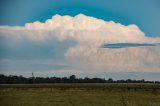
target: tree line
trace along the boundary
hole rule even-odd
[[[24,77],[21,74],[20,76],[12,75],[7,76],[2,74],[0,74],[0,84],[33,84],[48,83],[156,83],[160,84],[160,81],[145,81],[144,79],[140,80],[135,80],[129,79],[123,80],[125,79],[119,80],[113,80],[112,78],[106,79],[108,80],[101,78],[87,78],[89,77],[81,78],[76,78],[75,74],[68,77],[35,77],[33,76],[28,78]]]

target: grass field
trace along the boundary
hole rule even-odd
[[[0,106],[160,106],[160,85],[150,84],[36,84],[32,85],[0,85]]]

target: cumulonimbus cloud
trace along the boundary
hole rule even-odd
[[[112,21],[106,21],[92,17],[86,16],[82,14],[75,16],[76,17],[55,15],[50,19],[46,20],[46,22],[42,23],[37,21],[33,23],[28,23],[24,26],[13,26],[15,27],[7,26],[0,26],[0,37],[4,39],[10,39],[18,41],[21,40],[26,40],[38,43],[42,43],[52,39],[59,41],[59,42],[70,41],[77,42],[69,48],[64,52],[64,56],[73,67],[79,69],[84,70],[107,71],[141,71],[148,72],[153,71],[160,72],[160,46],[146,47],[148,46],[138,47],[116,48],[117,49],[108,48],[104,48],[101,46],[105,44],[116,43],[137,43],[141,44],[145,43],[154,44],[160,43],[160,37],[147,37],[137,26],[133,24],[126,26],[119,23],[116,23]],[[58,44],[57,47],[58,49]]]

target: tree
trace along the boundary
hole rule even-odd
[[[70,78],[69,78],[71,83],[74,83],[76,79],[76,76],[75,75],[71,75]]]
[[[33,82],[33,77],[34,79],[34,83],[38,83],[36,84],[41,83],[107,83],[105,82],[110,83],[159,83],[160,85],[160,81],[145,81],[144,79],[140,80],[130,80],[132,79],[122,80],[124,79],[115,81],[111,78],[110,78],[107,80],[100,78],[87,78],[89,77],[81,78],[76,78],[76,76],[75,75],[71,75],[69,78],[65,77],[61,78],[62,77],[34,77],[34,75],[32,75],[32,77],[27,78],[22,76],[21,74],[20,76],[12,75],[6,76],[2,74],[0,74],[0,84],[32,84]]]
[[[111,78],[109,78],[107,82],[109,83],[113,83],[113,79]]]

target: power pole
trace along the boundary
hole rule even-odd
[[[33,84],[35,81],[35,79],[33,71],[32,73],[32,78]]]

